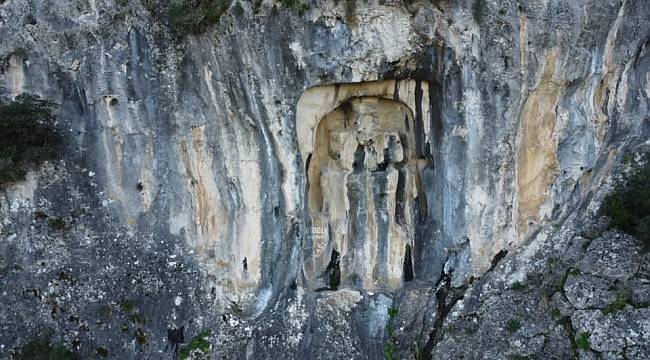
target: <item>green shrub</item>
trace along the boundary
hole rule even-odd
[[[122,299],[119,304],[121,309],[125,312],[130,313],[135,307],[135,303],[133,300],[129,299]]]
[[[398,309],[392,307],[388,309],[388,314],[390,319],[391,319],[395,318],[398,314]]]
[[[15,360],[75,360],[79,359],[77,356],[60,343],[52,343],[48,337],[39,337],[23,345],[13,356]]]
[[[204,354],[207,354],[211,348],[211,344],[208,339],[211,334],[211,330],[207,330],[200,333],[191,339],[189,343],[181,348],[178,355],[178,360],[184,360],[188,358],[193,352],[197,350]]]
[[[157,0],[142,0],[142,3],[145,8],[149,11],[153,11],[155,9],[156,1]]]
[[[513,319],[511,319],[507,321],[506,326],[506,330],[507,330],[512,333],[513,333],[520,329],[521,325],[520,324],[517,320]]]
[[[107,357],[109,353],[107,349],[103,347],[98,347],[96,350],[97,355],[101,357]]]
[[[66,225],[66,223],[63,219],[59,218],[51,218],[48,220],[48,224],[50,227],[51,228],[55,230],[61,230],[65,229]]]
[[[47,160],[55,158],[57,145],[59,144],[59,139],[53,128],[54,117],[52,113],[55,108],[55,104],[33,95],[22,94],[12,101],[0,103],[0,185],[23,180],[28,170]]]
[[[138,328],[134,333],[134,337],[139,345],[143,346],[146,345],[147,341],[148,341],[148,337],[144,331],[140,328]]]
[[[582,350],[585,351],[589,351],[590,349],[589,338],[590,334],[587,332],[583,332],[580,336],[575,342],[577,348]]]
[[[520,282],[516,281],[518,282],[514,282],[510,287],[511,290],[517,291],[521,291],[526,290],[526,286]]]
[[[390,343],[385,344],[383,349],[384,355],[387,360],[394,360],[395,358],[396,345],[392,342],[388,342]]]
[[[394,334],[394,330],[393,326],[390,322],[397,317],[398,313],[398,309],[393,307],[387,309],[387,311],[389,318],[388,322],[386,325],[386,330],[388,337],[387,343],[385,344],[383,349],[384,355],[387,360],[391,360],[395,359],[395,354],[396,348]]]
[[[307,11],[310,8],[308,4],[301,0],[281,0],[280,2],[283,7],[294,10],[295,11],[300,15],[302,16],[306,10]]]
[[[35,220],[44,220],[48,218],[48,216],[45,212],[41,211],[37,211],[33,213]]]
[[[601,209],[604,214],[611,218],[610,228],[615,228],[637,237],[642,242],[644,251],[648,251],[650,247],[650,217],[650,161],[649,156],[645,155],[642,164],[635,167],[616,184],[614,190],[606,197]]]
[[[625,308],[628,302],[629,296],[628,290],[625,289],[617,291],[617,295],[615,300],[605,306],[602,310],[603,314],[606,315],[613,314]]]
[[[182,33],[199,34],[205,32],[209,25],[217,23],[221,17],[225,12],[230,4],[230,0],[174,0],[169,7],[169,13],[170,19],[173,25],[178,32]]]

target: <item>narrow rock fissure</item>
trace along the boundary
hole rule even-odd
[[[398,167],[398,179],[396,191],[396,200],[395,213],[394,215],[396,223],[403,226],[406,225],[405,213],[406,201],[406,193],[405,189],[406,177],[406,173],[403,167]]]
[[[436,292],[436,304],[437,302],[436,316],[433,328],[430,333],[428,341],[419,353],[419,360],[432,360],[431,353],[436,345],[442,338],[441,330],[447,316],[458,301],[463,299],[465,292],[469,286],[467,283],[461,287],[455,288],[451,287],[452,272],[445,274],[443,269],[443,274],[437,285],[438,289]],[[483,276],[483,278],[495,269],[508,253],[505,249],[500,251],[493,257],[490,267]]]
[[[432,330],[429,335],[429,339],[420,353],[418,360],[431,360],[432,356],[431,353],[435,346],[442,338],[441,332],[444,321],[456,303],[464,297],[464,293],[466,286],[459,288],[452,288],[451,283],[452,274],[451,272],[447,274],[443,274],[438,284],[442,283],[436,292],[436,301],[437,305],[436,314],[436,319]],[[447,301],[451,294],[451,298],[447,303]]]

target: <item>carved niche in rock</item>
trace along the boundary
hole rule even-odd
[[[309,131],[304,131],[311,142],[305,164],[308,176],[307,193],[308,208],[312,230],[304,249],[305,259],[304,269],[311,288],[335,289],[340,286],[370,289],[395,289],[414,277],[411,252],[416,234],[416,225],[421,212],[427,210],[421,195],[420,174],[423,165],[416,147],[416,125],[413,112],[408,105],[408,97],[413,103],[414,88],[406,86],[401,93],[397,82],[382,82],[391,85],[383,88],[372,82],[364,92],[363,84],[351,84],[343,93],[339,90],[332,110],[299,107],[299,119],[314,123]],[[301,109],[303,115],[309,113],[321,120],[301,119]],[[406,95],[406,102],[399,99],[399,94]],[[327,112],[322,117],[318,113]]]

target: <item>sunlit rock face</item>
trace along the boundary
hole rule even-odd
[[[393,290],[416,277],[413,251],[424,245],[416,241],[427,222],[427,202],[422,180],[422,172],[431,172],[434,163],[430,151],[429,129],[432,116],[428,82],[405,80],[332,85],[308,89],[299,100],[297,118],[300,150],[305,157],[307,206],[311,229],[303,248],[305,272],[311,289],[347,287],[371,290]]]
[[[79,344],[81,358],[94,358],[98,347],[108,348],[110,358],[159,359],[161,349],[169,349],[168,330],[185,328],[185,341],[204,330],[213,330],[212,357],[231,359],[383,359],[390,320],[402,351],[393,358],[425,357],[432,327],[441,325],[438,287],[477,285],[475,306],[482,304],[484,292],[505,290],[486,281],[497,254],[522,255],[522,263],[508,281],[527,281],[524,271],[531,261],[541,267],[551,256],[540,243],[556,245],[553,234],[574,212],[595,213],[602,190],[626,152],[649,139],[649,20],[646,1],[634,0],[310,1],[305,13],[284,7],[285,1],[233,1],[219,22],[197,35],[176,33],[168,13],[171,1],[59,0],[0,0],[0,98],[31,92],[58,104],[57,128],[65,138],[61,159],[47,164],[0,194],[0,334],[0,358],[5,358],[47,325],[65,345]],[[37,212],[66,221],[65,231],[56,231],[34,216]],[[502,329],[507,316],[483,306]],[[138,330],[148,335],[148,344],[140,345],[133,335]],[[125,299],[136,304],[129,314],[119,304]],[[398,320],[388,315],[389,308],[399,308]],[[511,344],[526,343],[505,333]],[[570,358],[566,353],[538,358]],[[438,349],[454,359],[460,353]],[[498,348],[494,357],[511,356]]]
[[[411,112],[405,105],[396,101],[372,97],[356,97],[348,100],[323,118],[316,129],[314,152],[309,162],[309,208],[313,232],[312,254],[314,259],[315,275],[326,270],[325,266],[336,266],[328,255],[340,256],[341,282],[370,289],[377,287],[397,288],[405,275],[412,280],[413,274],[403,274],[404,264],[413,262],[409,255],[406,259],[406,249],[412,247],[415,233],[415,224],[419,218],[418,191],[419,175],[415,150],[414,124]]]

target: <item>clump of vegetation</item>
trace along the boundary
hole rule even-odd
[[[577,348],[584,351],[588,351],[592,348],[590,348],[589,339],[590,334],[587,332],[582,332],[579,338],[575,341],[576,345]]]
[[[629,296],[627,289],[623,289],[618,291],[617,290],[617,295],[615,300],[608,304],[602,309],[602,313],[605,315],[613,314],[625,308],[628,302]]]
[[[134,336],[135,338],[138,343],[138,344],[142,346],[146,344],[148,340],[148,337],[144,331],[140,328],[139,328],[135,330]]]
[[[236,302],[235,301],[231,301],[230,304],[230,308],[233,314],[240,316],[243,314],[243,310],[240,305]]]
[[[295,11],[300,15],[302,16],[306,11],[310,9],[309,5],[305,2],[302,0],[281,0],[280,2],[283,7],[294,10]]]
[[[198,352],[204,355],[208,354],[211,348],[211,344],[209,338],[211,334],[211,330],[207,330],[200,333],[191,339],[189,343],[181,348],[178,355],[178,360],[184,360],[188,358],[191,354]]]
[[[54,119],[53,112],[55,108],[55,104],[33,95],[22,94],[12,101],[0,103],[0,186],[9,183],[24,180],[27,170],[38,165],[47,160],[55,159],[56,149],[59,143],[59,139],[53,127]]]
[[[394,330],[391,322],[397,317],[398,313],[398,309],[392,307],[387,310],[389,318],[388,322],[386,326],[387,336],[388,334],[388,340],[383,349],[384,355],[387,360],[391,360],[395,359],[395,354],[396,348],[394,336]]]
[[[38,221],[47,219],[48,217],[48,216],[45,212],[41,211],[37,211],[33,213],[35,220],[39,220]]]
[[[65,229],[67,224],[66,223],[62,218],[49,218],[48,220],[48,224],[52,229],[60,231],[61,230]]]
[[[133,310],[135,306],[135,302],[133,300],[124,298],[120,302],[120,307],[123,311],[128,313],[132,311]]]
[[[387,360],[394,360],[395,358],[395,352],[396,348],[394,343],[392,342],[388,342],[384,347],[384,355]]]
[[[557,292],[563,292],[566,284],[566,282],[569,276],[579,276],[581,273],[579,269],[577,268],[569,268],[562,276],[558,282],[557,283],[554,290]]]
[[[511,290],[518,291],[522,291],[526,289],[526,286],[520,282],[516,281],[518,282],[514,282],[510,287]]]
[[[398,314],[398,309],[392,307],[388,309],[388,314],[390,319],[394,319]]]
[[[650,250],[650,157],[646,153],[639,165],[634,166],[632,170],[621,179],[616,185],[613,192],[606,197],[601,209],[604,214],[611,218],[610,227],[618,229],[636,237],[642,241],[644,251]]]
[[[169,13],[170,19],[173,25],[178,32],[186,34],[199,34],[204,32],[209,26],[218,22],[221,17],[226,11],[230,4],[231,0],[174,0],[169,7]]]
[[[147,320],[146,316],[143,315],[139,313],[134,313],[129,316],[130,320],[135,324],[146,324]]]
[[[106,348],[102,347],[98,347],[96,350],[97,355],[101,357],[107,357],[108,355],[108,350]]]
[[[520,323],[516,320],[515,319],[511,319],[506,322],[506,330],[507,330],[512,333],[513,333],[519,330],[521,327]]]
[[[49,337],[44,336],[35,339],[22,346],[13,356],[15,360],[76,360],[80,358],[77,356],[63,345],[59,343],[52,343]]]
[[[553,308],[551,312],[551,316],[557,321],[559,321],[563,316],[561,312],[558,308]]]
[[[154,0],[141,0],[143,5],[147,10],[152,11],[154,10],[156,3],[156,1]]]
[[[582,273],[581,272],[579,268],[571,268],[570,270],[569,268],[568,275],[571,276],[578,276]]]

